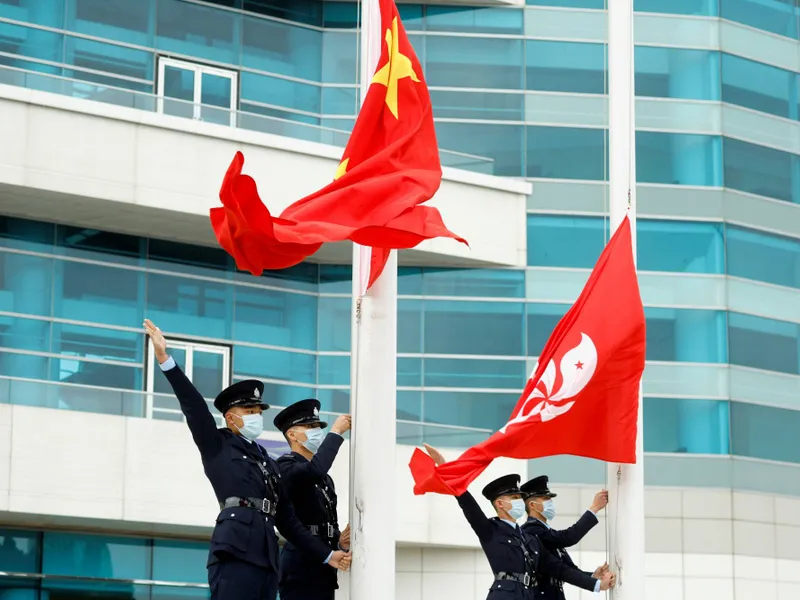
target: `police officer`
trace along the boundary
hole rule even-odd
[[[332,550],[349,550],[349,528],[342,537],[338,524],[337,499],[333,480],[328,473],[343,442],[343,434],[350,429],[351,419],[349,415],[339,416],[327,436],[323,431],[328,425],[319,419],[320,402],[315,399],[306,399],[287,407],[274,418],[274,426],[283,433],[292,451],[278,459],[284,485],[300,521]],[[332,600],[338,587],[336,570],[299,550],[294,544],[286,542],[280,560],[279,592],[281,600]]]
[[[577,568],[565,548],[576,545],[599,522],[596,513],[606,507],[608,500],[608,492],[604,490],[597,493],[591,506],[574,525],[567,529],[561,530],[553,530],[549,523],[556,515],[554,499],[557,495],[549,490],[549,477],[540,476],[528,481],[520,487],[526,506],[528,518],[522,527],[523,531],[537,537],[543,545],[560,559],[566,565]],[[551,578],[540,578],[539,585],[542,600],[565,600],[562,580]],[[600,577],[609,567],[605,563],[595,571],[593,576]]]
[[[334,551],[320,539],[313,537],[297,518],[281,481],[278,466],[255,441],[262,431],[263,423],[261,413],[269,406],[262,401],[263,383],[253,380],[239,382],[223,390],[214,401],[214,405],[225,417],[226,427],[219,429],[204,399],[166,350],[166,341],[160,330],[147,319],[143,325],[154,347],[155,355],[179,402],[194,441],[199,450],[205,473],[211,483],[221,508],[212,536],[207,566],[212,600],[275,600],[278,580],[278,544],[275,527],[289,540],[319,562],[344,570],[350,567],[350,555],[341,551]]]
[[[555,558],[551,553],[541,546],[537,538],[522,531],[515,521],[525,514],[524,503],[519,487],[520,475],[512,474],[498,478],[484,487],[482,493],[491,503],[498,517],[487,518],[469,491],[456,498],[471,526],[477,535],[496,579],[490,589],[487,600],[534,600],[542,597],[537,585],[539,574],[556,577],[583,589],[596,592],[614,587],[615,577],[608,571],[599,580],[590,574],[568,566]],[[438,451],[425,444],[426,449],[437,465],[444,464],[444,459]]]

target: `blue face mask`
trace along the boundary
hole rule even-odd
[[[259,437],[263,430],[263,419],[261,414],[248,414],[244,415],[239,415],[243,422],[243,425],[239,427],[239,433],[247,439],[253,441]]]
[[[525,513],[525,502],[521,499],[515,499],[510,501],[511,507],[507,512],[512,519],[516,521],[520,519]]]
[[[307,450],[315,455],[321,445],[325,435],[322,429],[317,427],[305,431],[307,438],[305,441],[300,442]]]
[[[556,515],[556,509],[553,500],[549,499],[543,503],[542,515],[549,521],[553,520]]]

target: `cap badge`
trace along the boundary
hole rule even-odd
[[[257,387],[254,391],[254,398],[256,399],[260,399],[260,393]]]
[[[314,417],[318,418],[319,416],[319,411],[316,407],[315,409],[314,407],[313,412]]]

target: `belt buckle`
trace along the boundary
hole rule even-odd
[[[531,579],[530,573],[525,572],[523,579],[523,584],[527,587],[531,586],[530,585]]]
[[[271,514],[271,501],[265,498],[262,501],[261,511],[266,514]]]
[[[335,529],[331,523],[326,523],[328,536],[332,540],[335,536]]]

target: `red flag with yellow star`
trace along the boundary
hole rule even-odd
[[[220,192],[222,206],[211,209],[211,222],[220,245],[234,257],[239,268],[260,276],[263,270],[284,268],[297,264],[317,251],[323,243],[347,240],[373,248],[368,286],[372,285],[382,270],[391,249],[412,248],[428,238],[445,237],[467,242],[446,228],[437,209],[423,205],[438,189],[442,176],[430,99],[421,66],[408,39],[393,0],[380,0],[382,49],[377,68],[332,183],[286,208],[278,217],[273,217],[260,198],[253,178],[242,174],[243,154],[237,152],[226,174]]]

